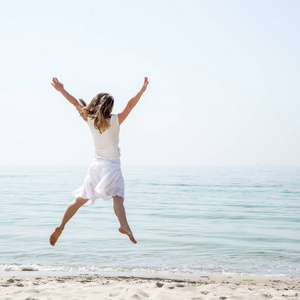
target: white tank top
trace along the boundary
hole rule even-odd
[[[118,115],[112,114],[110,121],[110,127],[101,134],[98,129],[94,128],[94,120],[87,118],[87,124],[88,124],[93,137],[94,143],[95,158],[114,159],[120,159],[120,150],[118,146],[119,140],[119,134],[120,128],[118,120]]]

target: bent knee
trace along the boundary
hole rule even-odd
[[[124,198],[123,198],[119,196],[114,196],[113,199],[115,201],[120,201],[124,202]]]
[[[76,203],[77,203],[82,205],[86,203],[89,199],[85,199],[80,197],[78,197],[75,199]]]

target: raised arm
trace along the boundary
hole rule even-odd
[[[58,80],[55,76],[52,80],[52,81],[51,85],[65,97],[70,103],[74,105],[80,114],[80,115],[86,122],[86,114],[82,113],[82,112],[79,108],[81,105],[75,97],[74,97],[65,90],[63,84],[60,82]]]
[[[122,112],[118,114],[119,125],[120,123],[120,126],[127,117],[136,104],[137,104],[141,97],[144,92],[146,91],[148,83],[148,77],[145,77],[143,85],[141,89],[134,97],[129,100],[126,106]]]

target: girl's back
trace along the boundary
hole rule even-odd
[[[120,158],[120,150],[118,146],[119,140],[119,134],[120,128],[118,119],[118,115],[112,113],[110,120],[110,124],[108,128],[104,132],[100,133],[98,129],[95,127],[93,119],[87,118],[87,123],[89,126],[94,142],[94,149],[96,158],[115,159]]]

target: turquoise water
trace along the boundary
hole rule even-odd
[[[50,246],[48,239],[53,230],[58,224],[66,207],[73,199],[72,192],[82,184],[88,166],[53,166],[41,167],[1,166],[0,171],[0,227],[0,272],[5,274],[29,270],[39,272],[62,272],[136,274],[194,274],[247,273],[265,275],[300,275],[300,168],[292,167],[268,167],[264,166],[244,167],[211,167],[207,166],[191,167],[123,167],[126,189],[126,198],[125,202],[128,220],[138,242],[135,246],[127,237],[118,233],[118,222],[113,212],[112,201],[98,200],[93,207],[84,206],[69,223],[55,247]]]

